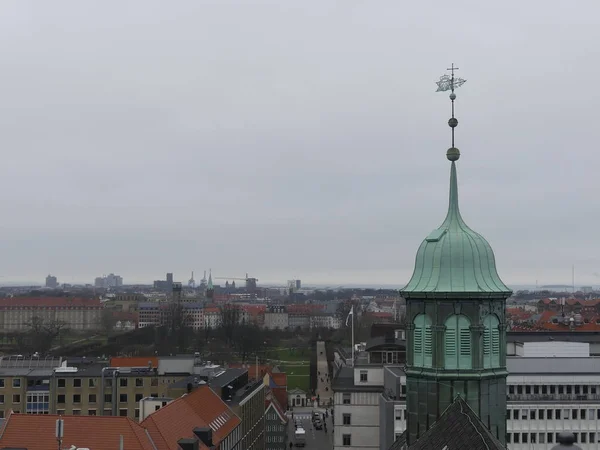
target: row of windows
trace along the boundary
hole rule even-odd
[[[57,378],[57,386],[60,388],[66,388],[68,384],[76,388],[82,387],[83,382],[81,378],[65,379],[67,378]],[[27,380],[27,386],[31,387],[44,384],[49,384],[49,380]],[[135,387],[144,387],[145,383],[145,378],[138,377],[133,380]],[[12,388],[20,388],[22,385],[22,378],[12,378]],[[99,380],[95,378],[88,378],[88,387],[94,388],[98,386]],[[119,387],[127,387],[129,384],[129,378],[119,378]],[[150,386],[158,386],[158,378],[153,376],[150,380]],[[105,387],[112,387],[112,378],[105,378]],[[0,388],[5,388],[6,384],[4,378],[0,378]],[[72,380],[72,383],[68,383],[68,380]],[[167,380],[171,382],[175,380]]]
[[[449,369],[472,369],[472,362],[471,322],[465,315],[452,315],[445,321],[444,344],[444,368]],[[419,314],[414,318],[413,343],[413,365],[424,367],[432,367],[433,347],[432,322],[426,314]],[[483,368],[499,367],[500,363],[500,338],[499,319],[494,313],[484,317],[483,323],[484,329],[482,338],[483,356]]]
[[[267,425],[266,427],[266,431],[271,432],[283,432],[284,430],[284,425]]]
[[[128,416],[128,409],[124,408],[118,409],[118,415],[122,417]],[[92,416],[97,416],[97,409],[87,409],[87,415]],[[72,415],[82,415],[82,409],[72,409]],[[112,416],[112,410],[110,409],[104,409],[104,416]],[[139,418],[140,412],[139,408],[135,408],[134,413],[134,418]],[[65,409],[57,409],[57,415],[65,415]]]
[[[529,443],[534,444],[538,443],[541,444],[558,442],[558,433],[507,433],[507,443]],[[586,431],[581,433],[573,433],[575,436],[575,442],[582,443],[596,443],[597,433],[593,432],[587,433]]]
[[[284,442],[284,436],[266,436],[266,442],[269,443],[275,443],[279,442],[280,443]]]
[[[508,394],[566,394],[585,395],[589,394],[596,395],[598,391],[597,386],[593,385],[508,385]]]
[[[66,403],[66,395],[60,393],[57,397],[57,403],[62,404]],[[72,394],[72,403],[81,403],[81,398],[82,398],[80,394]],[[97,403],[97,394],[88,394],[88,403]],[[128,394],[119,394],[119,403],[128,403]],[[104,402],[108,403],[112,402],[112,394],[104,394]],[[135,394],[135,401],[138,402],[142,400],[144,394]],[[151,395],[151,397],[158,397],[157,393]]]
[[[573,408],[563,408],[561,409],[513,409],[508,411],[508,419],[517,420],[571,420],[569,419],[577,420],[581,419],[586,420],[591,420],[600,419],[600,409],[593,409],[587,408],[583,409]]]
[[[134,382],[135,387],[144,387],[145,382],[145,378],[139,377],[134,379],[133,384]],[[63,378],[59,378],[57,381],[57,385],[59,388],[63,388],[67,387],[67,379]],[[72,387],[82,387],[82,379],[78,378],[72,378]],[[119,387],[128,387],[129,383],[129,378],[119,378]],[[98,379],[90,378],[88,381],[88,386],[93,388],[98,386]],[[153,376],[150,380],[150,386],[158,386],[158,378]],[[104,378],[105,387],[112,387],[112,378]]]

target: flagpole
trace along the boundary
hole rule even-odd
[[[355,349],[354,340],[354,313],[352,308],[352,319],[351,317],[352,323],[352,338],[351,336],[352,342],[352,367],[354,367],[354,353]]]

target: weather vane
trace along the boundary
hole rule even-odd
[[[459,69],[452,64],[451,68],[446,69],[452,73],[450,75],[446,74],[442,76],[438,82],[436,82],[438,87],[436,92],[444,92],[450,90],[451,92],[450,96],[452,107],[452,116],[448,123],[452,130],[452,146],[447,152],[447,158],[453,162],[459,159],[460,155],[459,150],[455,147],[454,138],[454,131],[459,122],[454,115],[454,102],[456,98],[455,89],[463,85],[467,80],[460,78],[455,78],[454,72]]]

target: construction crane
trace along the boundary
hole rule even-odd
[[[252,290],[256,290],[257,286],[258,279],[256,278],[250,277],[249,278],[247,272],[245,278],[235,277],[214,277],[215,281],[216,279],[225,280],[241,280],[245,281],[245,285],[247,290],[252,291]]]

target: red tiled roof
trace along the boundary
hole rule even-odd
[[[213,442],[216,446],[242,422],[209,386],[201,386],[189,394],[185,395],[163,407],[146,418],[141,425],[147,428],[150,435],[155,443],[161,443],[166,450],[179,450],[177,443],[178,439],[194,437],[193,429],[197,427],[211,427],[213,431]],[[220,418],[225,422],[220,426],[215,420]],[[207,448],[201,442],[200,449]]]
[[[153,368],[158,368],[159,361],[157,357],[151,356],[145,357],[114,357],[110,359],[110,367],[148,367],[148,363],[151,362]]]
[[[282,408],[283,410],[287,410],[288,408],[288,400],[287,387],[279,387],[275,388],[271,388],[273,396],[274,396],[277,400],[279,404]]]
[[[291,304],[293,305],[288,305],[287,309],[288,313],[294,314],[305,313],[305,314],[325,309],[325,305],[321,304]]]
[[[264,313],[266,309],[266,305],[262,304],[257,304],[255,305],[241,305],[241,309],[251,314],[257,314]]]
[[[9,298],[0,298],[0,308],[7,307],[81,307],[100,308],[101,304],[99,299],[89,299],[65,297],[13,297]]]
[[[271,373],[271,377],[276,385],[279,387],[286,387],[287,385],[287,377],[286,373],[281,372],[279,373]]]
[[[120,436],[123,436],[124,450],[155,450],[152,440],[146,433],[143,427],[126,417],[112,416],[62,416],[64,427],[63,447],[68,448],[73,445],[94,450],[113,450],[119,448]],[[56,415],[10,414],[3,428],[0,440],[0,447],[23,448],[30,450],[48,450],[58,448],[55,434],[56,420],[60,417]],[[166,450],[165,446],[156,445],[156,450]]]

